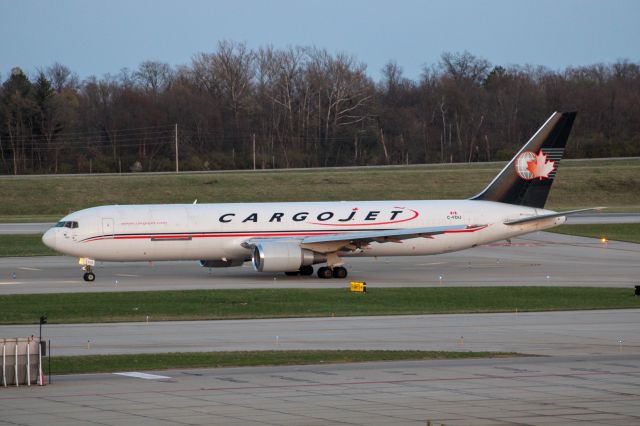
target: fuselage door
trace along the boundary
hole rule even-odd
[[[106,238],[113,238],[114,234],[114,220],[111,218],[103,218],[102,221],[102,226],[103,236]]]

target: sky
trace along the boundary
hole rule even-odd
[[[214,52],[220,39],[245,42],[250,49],[268,45],[280,48],[295,46],[317,46],[333,53],[346,52],[366,64],[369,75],[378,80],[383,65],[391,59],[399,64],[408,78],[417,79],[425,66],[437,63],[442,53],[468,51],[496,65],[541,65],[554,69],[627,59],[640,63],[640,0],[634,0],[269,0],[0,0],[0,80],[4,81],[13,67],[19,66],[30,76],[56,62],[66,65],[81,77],[115,75],[123,68],[136,69],[141,62],[148,60],[166,62],[174,66],[188,64],[196,53]]]

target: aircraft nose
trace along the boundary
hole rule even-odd
[[[55,250],[56,246],[56,233],[53,229],[49,229],[43,234],[42,238],[42,242],[48,247]]]

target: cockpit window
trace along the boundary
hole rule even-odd
[[[62,222],[58,222],[54,227],[59,227],[74,228],[79,228],[79,225],[77,221],[60,221]]]

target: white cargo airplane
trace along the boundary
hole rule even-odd
[[[62,253],[79,257],[84,269],[84,281],[93,281],[95,261],[136,261],[199,260],[203,267],[222,267],[239,266],[250,259],[257,272],[283,272],[289,275],[313,275],[313,264],[327,263],[316,271],[320,278],[344,278],[348,275],[342,258],[356,256],[402,256],[435,254],[461,250],[564,224],[566,215],[591,209],[576,210],[558,213],[543,209],[575,117],[575,112],[555,112],[483,191],[469,200],[425,200],[207,204],[147,205],[117,205],[88,208],[68,215],[45,233],[42,239],[47,246]]]

